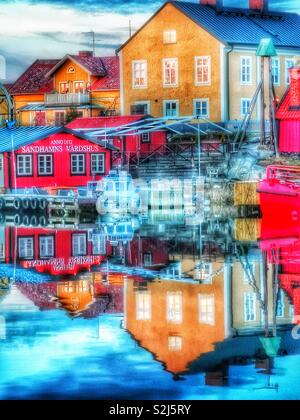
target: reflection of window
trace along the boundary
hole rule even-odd
[[[182,349],[182,337],[176,336],[172,336],[168,337],[168,350],[171,351],[181,351]]]
[[[45,258],[54,257],[54,240],[53,236],[43,236],[39,238],[39,253],[41,258]]]
[[[199,322],[203,324],[211,325],[215,325],[215,299],[214,295],[209,295],[199,294]]]
[[[198,280],[200,280],[207,283],[212,283],[212,277],[211,279],[212,271],[212,264],[208,263],[202,263],[197,266],[196,267],[196,273],[195,273],[197,281]]]
[[[256,320],[256,295],[253,293],[245,293],[244,296],[244,316],[245,322],[252,322]]]
[[[73,256],[86,256],[87,254],[87,246],[86,235],[84,234],[73,234],[72,237],[72,250]]]
[[[143,255],[144,265],[146,267],[148,267],[152,266],[152,254],[150,253],[146,253]]]
[[[17,175],[20,176],[32,176],[33,172],[32,161],[32,156],[30,155],[18,155],[17,158]]]
[[[99,154],[92,154],[91,157],[91,174],[93,175],[100,174],[104,174],[105,172],[105,154],[101,153],[97,153]]]
[[[284,299],[284,294],[282,290],[280,290],[279,295],[278,301],[277,304],[277,312],[276,316],[283,319],[285,310]]]
[[[163,32],[163,40],[164,44],[172,44],[177,42],[177,34],[176,30],[167,30]]]
[[[151,320],[151,292],[147,291],[137,291],[136,294],[136,319],[139,320]]]
[[[29,237],[22,237],[18,238],[18,254],[20,259],[32,259],[34,256],[34,239]]]
[[[93,234],[92,236],[92,240],[93,254],[96,255],[105,255],[106,253],[106,239],[105,235],[97,234]]]
[[[167,292],[167,320],[171,322],[180,323],[182,322],[182,292]]]

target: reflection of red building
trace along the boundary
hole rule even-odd
[[[127,245],[127,264],[133,266],[138,266],[151,269],[161,268],[168,264],[169,260],[169,256],[167,244],[155,238],[135,238]]]
[[[46,273],[59,276],[75,275],[82,271],[90,271],[93,266],[100,265],[106,256],[110,254],[111,248],[103,234],[90,232],[87,230],[74,231],[66,230],[34,229],[22,228],[6,228],[6,263],[17,261],[25,268],[34,269],[41,273]]]
[[[128,131],[125,136],[113,136],[113,142],[116,147],[126,154],[128,158],[139,153],[142,155],[146,155],[150,153],[166,143],[166,132],[162,131],[155,131],[138,135],[133,132]],[[80,118],[73,121],[67,126],[73,130],[83,132],[87,135],[91,130],[100,129],[107,129],[120,127],[128,124],[132,124],[142,122],[145,116],[141,115],[135,115],[131,116],[106,117],[92,118]]]

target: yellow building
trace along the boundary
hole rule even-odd
[[[296,14],[270,12],[265,1],[263,10],[249,9],[235,9],[223,8],[221,0],[212,0],[208,6],[206,0],[200,0],[200,4],[181,1],[167,2],[118,50],[121,70],[121,114],[140,113],[148,113],[156,117],[197,116],[219,122],[242,119],[248,110],[260,79],[260,62],[255,52],[262,38],[272,38],[278,53],[277,57],[272,60],[274,85],[279,99],[283,95],[289,83],[288,69],[300,58],[300,16]],[[258,105],[252,119],[259,119],[260,110]],[[293,37],[289,36],[292,30]]]
[[[20,77],[12,86],[10,90],[14,102],[17,119],[21,125],[62,125],[77,117],[93,117],[101,115],[113,115],[119,113],[119,61],[117,57],[97,57],[88,51],[82,51],[77,55],[68,55],[60,60],[36,60]]]

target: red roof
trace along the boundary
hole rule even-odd
[[[106,76],[94,82],[91,87],[91,91],[104,90],[120,90],[120,75],[119,58],[115,56],[112,57],[102,57],[102,61],[105,67],[106,72]]]
[[[47,73],[60,61],[58,60],[36,60],[17,80],[10,88],[9,91],[12,94],[42,93],[52,92],[53,88],[53,79],[46,77]]]
[[[93,76],[103,77],[107,76],[107,72],[103,61],[101,57],[94,56],[91,54],[82,54],[77,55],[66,55],[63,59],[59,60],[53,68],[49,70],[48,76],[52,76],[55,72],[58,69],[68,60],[74,61],[81,66],[88,72]]]
[[[276,118],[280,120],[287,120],[285,119],[294,120],[300,120],[300,106],[298,110],[292,109],[290,109],[290,89],[288,89],[288,90],[285,94],[280,104],[276,114]]]
[[[124,125],[138,121],[145,117],[142,115],[134,115],[132,116],[123,116],[105,117],[83,118],[79,118],[74,120],[67,125],[67,128],[74,129],[90,129],[118,127]]]

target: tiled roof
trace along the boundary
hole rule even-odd
[[[213,35],[220,40],[229,44],[241,44],[258,45],[262,38],[272,38],[275,46],[290,47],[296,47],[300,48],[300,15],[293,13],[269,12],[267,16],[259,13],[254,14],[247,9],[225,9],[220,13],[213,8],[195,3],[180,1],[173,1],[172,4]]]
[[[102,61],[104,65],[106,71],[106,75],[102,78],[97,80],[92,84],[91,89],[92,91],[103,90],[120,90],[120,75],[119,58],[115,56],[111,57],[102,57]]]
[[[106,69],[101,57],[98,57],[90,55],[85,56],[81,55],[70,55],[69,57],[73,59],[78,63],[85,68],[94,76],[106,76]]]
[[[53,90],[53,79],[46,77],[47,73],[60,61],[58,60],[36,60],[17,80],[17,81],[10,86],[9,92],[12,94],[41,93],[45,93],[49,92]]]
[[[283,98],[280,104],[276,114],[276,118],[280,120],[299,120],[300,122],[300,106],[299,109],[291,109],[290,106],[290,89],[288,89]]]
[[[68,128],[76,130],[96,129],[101,128],[106,128],[117,127],[138,121],[145,117],[141,115],[134,115],[132,116],[127,116],[105,117],[83,118],[79,118],[74,120],[67,125]]]
[[[262,38],[272,38],[275,47],[283,47],[300,48],[300,15],[295,13],[273,12],[264,15],[247,9],[229,8],[225,8],[220,12],[210,6],[202,5],[198,3],[194,3],[182,1],[167,1],[150,20],[159,13],[162,8],[167,4],[172,4],[197,24],[216,38],[225,44],[234,45],[250,45],[257,46]],[[139,31],[137,31],[119,50],[134,38]],[[140,30],[147,24],[146,23]]]

